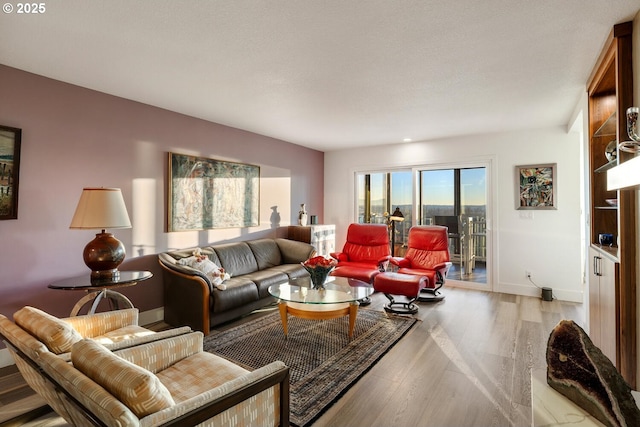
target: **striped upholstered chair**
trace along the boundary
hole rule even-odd
[[[275,362],[250,372],[218,356],[203,351],[203,334],[199,332],[188,333],[119,350],[111,351],[93,339],[81,339],[72,344],[70,351],[70,363],[51,351],[40,341],[0,314],[0,335],[5,341],[27,383],[62,417],[71,425],[84,426],[183,426],[187,425],[220,426],[289,426],[289,369],[281,362]]]
[[[70,357],[69,351],[74,343],[84,338],[92,339],[104,345],[112,351],[191,332],[189,327],[174,328],[158,332],[153,331],[138,325],[138,309],[134,308],[65,318],[58,318],[32,306],[26,306],[14,313],[14,320],[17,325],[42,342],[51,352],[68,361]]]

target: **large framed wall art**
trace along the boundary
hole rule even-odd
[[[173,153],[170,152],[168,170],[168,231],[200,230],[218,228],[247,227],[259,225],[259,204],[260,172],[259,166]]]
[[[516,209],[523,210],[546,210],[557,209],[557,193],[556,170],[556,163],[551,164],[529,165],[516,166]]]
[[[0,220],[11,219],[17,219],[18,205],[18,192],[21,142],[21,129],[10,127],[0,125]]]

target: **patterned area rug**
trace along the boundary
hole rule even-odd
[[[348,317],[323,321],[301,319],[289,316],[288,323],[289,336],[285,339],[278,311],[222,332],[213,333],[205,338],[204,346],[205,350],[222,356],[251,370],[280,359],[290,368],[290,422],[300,427],[307,426],[315,420],[365,373],[396,343],[407,333],[416,322],[415,318],[388,315],[384,312],[365,309],[360,309],[357,316],[354,337],[350,342],[348,335]]]

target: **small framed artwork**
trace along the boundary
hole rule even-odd
[[[516,166],[516,209],[523,210],[548,210],[557,209],[557,191],[556,170],[557,164],[551,164],[527,165]]]
[[[18,193],[21,139],[21,129],[10,127],[0,125],[0,220],[13,219],[17,219],[18,205]]]
[[[168,178],[168,231],[200,230],[217,228],[248,227],[259,225],[259,206],[260,170],[259,166],[173,153],[169,153]]]

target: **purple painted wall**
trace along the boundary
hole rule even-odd
[[[53,281],[89,273],[82,260],[82,250],[95,234],[93,230],[70,230],[69,225],[83,187],[118,187],[122,190],[133,225],[133,229],[111,230],[125,245],[128,254],[123,269],[148,269],[156,275],[151,280],[122,290],[142,312],[163,306],[161,272],[154,254],[169,249],[199,246],[209,243],[286,235],[286,225],[296,224],[299,205],[304,202],[309,213],[318,215],[322,222],[324,153],[264,136],[213,123],[46,78],[0,65],[0,124],[23,129],[19,189],[18,219],[0,221],[0,313],[10,316],[23,305],[33,305],[58,316],[67,316],[82,292],[51,290],[46,286]],[[261,169],[260,223],[258,227],[172,233],[166,233],[166,191],[167,155],[169,151],[258,165]],[[272,212],[280,214],[280,227],[272,223]]]

